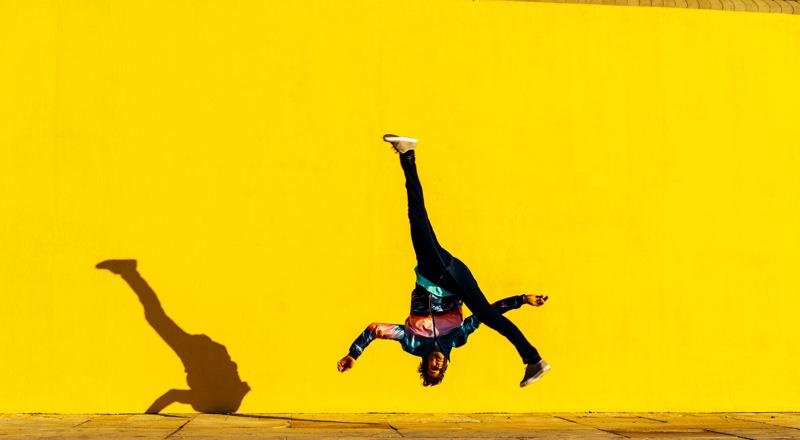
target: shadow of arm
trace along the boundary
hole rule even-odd
[[[171,389],[155,400],[145,412],[148,414],[156,414],[158,413],[171,404],[177,402],[189,404],[191,402],[192,392],[189,390],[185,390]]]

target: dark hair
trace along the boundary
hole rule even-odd
[[[446,358],[442,368],[439,372],[438,377],[434,377],[430,376],[428,370],[427,366],[428,358],[431,356],[432,352],[430,352],[423,356],[419,366],[418,371],[423,382],[422,383],[423,386],[433,386],[437,385],[441,383],[443,379],[449,363]]]

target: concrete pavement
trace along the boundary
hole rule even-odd
[[[109,415],[0,414],[0,439],[215,439],[370,438],[418,438],[455,440],[465,438],[564,439],[619,439],[623,438],[646,439],[800,439],[800,413],[553,413],[547,414],[242,414],[231,415],[185,414],[147,415],[139,414]]]

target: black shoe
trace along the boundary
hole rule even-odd
[[[523,379],[520,383],[520,387],[524,387],[535,382],[541,378],[546,372],[550,370],[550,365],[543,360],[541,360],[534,364],[527,364],[525,374]]]
[[[132,273],[136,271],[137,267],[137,261],[133,259],[120,259],[116,260],[106,260],[99,263],[96,266],[97,269],[105,269],[111,271],[112,273],[119,274]]]

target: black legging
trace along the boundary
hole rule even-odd
[[[408,213],[410,222],[412,243],[416,254],[418,269],[421,274],[444,289],[458,295],[480,321],[504,336],[513,344],[526,364],[537,363],[541,358],[537,351],[514,324],[491,306],[466,265],[440,246],[426,212],[421,184],[417,173],[414,150],[410,150],[400,155],[401,165],[405,174],[408,199]]]

